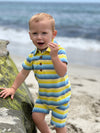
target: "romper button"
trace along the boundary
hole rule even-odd
[[[42,63],[39,64],[42,65]]]
[[[42,69],[39,70],[42,71]]]
[[[42,56],[40,56],[40,59],[42,59]]]

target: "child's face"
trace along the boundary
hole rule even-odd
[[[36,22],[32,22],[30,26],[30,33],[29,31],[30,38],[34,44],[38,49],[42,50],[48,47],[48,43],[52,42],[52,38],[53,40],[57,33],[57,31],[52,31],[52,27],[50,21],[48,20],[41,20],[43,21]]]

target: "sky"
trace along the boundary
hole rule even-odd
[[[16,1],[20,1],[27,2],[32,1],[35,2],[33,1],[40,2],[38,1],[43,2],[99,2],[100,4],[100,0],[0,0],[1,1],[14,1],[12,2]]]

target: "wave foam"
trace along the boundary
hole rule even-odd
[[[62,44],[64,48],[74,48],[83,50],[87,50],[92,51],[90,50],[95,51],[100,51],[100,41],[90,39],[92,40],[89,39],[77,38],[60,37],[57,37],[57,41],[61,44]]]
[[[35,45],[32,45],[29,35],[27,30],[21,29],[13,29],[4,27],[0,27],[0,39],[8,40],[10,41],[10,45],[8,45],[8,49],[11,53],[24,54],[24,55],[28,52],[29,54],[29,51],[33,51],[32,50],[34,46]],[[81,38],[76,38],[60,37],[56,37],[55,40],[59,42],[64,48],[74,48],[78,49],[92,51],[90,50],[95,51],[100,51],[100,41],[94,40],[85,39]]]

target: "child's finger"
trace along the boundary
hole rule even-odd
[[[0,93],[0,95],[6,92],[6,88],[1,89],[2,91]]]
[[[15,98],[14,97],[14,95],[11,95],[11,99]]]
[[[5,99],[5,98],[9,96],[8,92],[7,94],[5,94],[3,98]]]
[[[0,97],[4,97],[7,93],[8,92],[5,92],[1,93]]]
[[[4,93],[5,90],[2,90],[0,93],[0,94]]]
[[[49,46],[53,48],[55,47],[55,44],[53,43],[49,43]]]
[[[0,90],[4,90],[6,88],[0,88]]]

